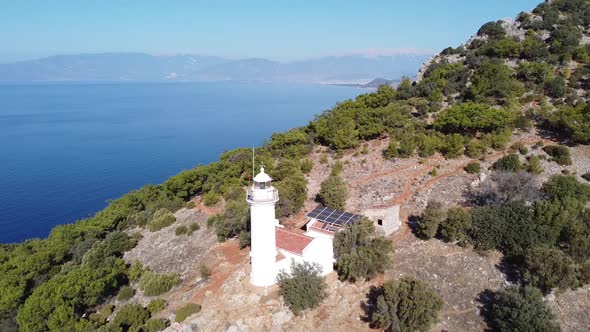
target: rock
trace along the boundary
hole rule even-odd
[[[290,311],[284,310],[285,311],[280,311],[272,315],[272,324],[273,330],[279,330],[282,325],[287,322],[290,321],[293,315]]]

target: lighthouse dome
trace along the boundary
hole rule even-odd
[[[260,173],[255,176],[253,180],[258,183],[266,183],[272,181],[272,179],[269,175],[265,173],[264,167],[261,167],[260,169]]]

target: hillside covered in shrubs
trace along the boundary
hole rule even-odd
[[[398,87],[382,86],[376,91],[339,103],[303,127],[272,135],[256,152],[257,162],[265,165],[281,195],[278,217],[288,216],[300,211],[307,195],[307,174],[313,166],[308,157],[316,145],[328,147],[336,155],[372,139],[387,137],[391,141],[383,153],[386,158],[427,157],[440,153],[446,158],[468,157],[479,158],[489,151],[506,149],[513,131],[534,127],[567,145],[590,144],[590,33],[590,0],[557,0],[542,3],[531,12],[521,13],[515,21],[501,21],[485,23],[474,37],[463,45],[446,49],[424,66],[415,82],[405,78]],[[142,307],[127,307],[107,326],[97,310],[100,305],[134,282],[150,294],[162,294],[181,282],[176,275],[159,275],[122,261],[122,253],[134,247],[138,240],[130,230],[137,228],[157,231],[174,223],[174,212],[188,204],[192,196],[201,195],[205,205],[225,201],[225,212],[211,217],[208,222],[221,241],[238,236],[243,247],[249,244],[249,216],[244,190],[252,177],[251,149],[243,148],[223,153],[217,162],[187,170],[158,185],[148,185],[111,202],[106,208],[90,218],[55,227],[47,238],[0,245],[0,331],[77,331],[138,329],[155,330],[165,327],[165,322],[151,320],[149,311]],[[435,204],[429,208],[421,226],[425,237],[440,236],[443,240],[474,246],[476,250],[496,249],[502,252],[522,283],[546,293],[554,289],[570,289],[590,282],[590,214],[585,207],[590,197],[588,186],[570,175],[552,177],[534,197],[486,197],[474,195],[473,208],[442,211]],[[496,296],[500,303],[491,310],[493,325],[507,331],[515,327],[501,317],[512,317],[501,304],[530,299],[540,301],[537,291],[508,290]],[[514,182],[526,185],[526,180],[519,171],[531,170],[528,174],[536,174],[534,160],[523,166],[507,158],[498,167],[498,171],[513,173],[521,177],[493,181],[499,185]],[[413,330],[423,326],[406,323],[408,313],[383,313],[373,318],[376,325],[388,329],[393,323],[390,317],[398,317]],[[404,281],[398,285],[387,284],[382,302],[395,303],[395,295],[407,283],[419,285],[416,281]],[[324,199],[341,203],[343,195],[325,190]],[[567,162],[563,151],[553,151],[556,160]],[[352,264],[343,256],[339,265],[344,267]],[[379,264],[371,273],[380,271],[386,264]],[[344,275],[343,279],[355,279],[355,275]],[[427,312],[428,326],[434,319]],[[126,313],[136,320],[127,320]]]

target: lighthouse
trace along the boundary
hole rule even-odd
[[[247,194],[247,201],[250,205],[251,227],[251,268],[250,281],[252,285],[259,287],[266,287],[271,286],[276,283],[277,271],[276,259],[277,257],[276,234],[276,226],[279,222],[275,217],[275,204],[279,199],[278,190],[271,185],[272,178],[264,172],[264,167],[260,167],[260,173],[254,177],[252,185]]]

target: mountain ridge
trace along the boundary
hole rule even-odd
[[[79,81],[259,81],[305,83],[328,83],[337,82],[350,83],[367,82],[377,77],[399,78],[415,73],[418,69],[432,55],[418,54],[402,54],[375,56],[349,55],[321,57],[287,62],[283,62],[260,58],[231,59],[217,56],[186,55],[152,55],[145,53],[84,53],[72,55],[56,55],[38,59],[0,64],[0,82],[6,83]]]

